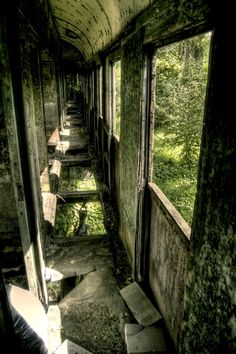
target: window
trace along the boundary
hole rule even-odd
[[[121,119],[120,110],[120,102],[121,104],[120,96],[121,74],[121,64],[120,60],[112,62],[111,61],[110,70],[110,103],[111,121],[112,125],[113,133],[114,134],[119,137],[120,133],[120,117]]]
[[[117,61],[114,66],[115,70],[115,118],[114,127],[115,133],[116,135],[120,135],[120,122],[121,116],[120,112],[121,106],[120,108],[121,102],[120,96],[121,90],[120,91],[121,81],[121,62],[119,61]]]
[[[103,116],[103,68],[102,65],[99,69],[99,81],[98,79],[99,83],[99,115],[102,116]]]
[[[191,225],[195,196],[199,154],[203,122],[204,106],[208,69],[209,49],[211,34],[207,33],[195,37],[172,44],[157,50],[156,55],[156,78],[154,140],[153,151],[153,182],[158,185],[188,223]]]

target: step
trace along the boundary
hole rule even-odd
[[[74,237],[66,238],[63,239],[59,237],[57,238],[58,237],[51,238],[51,242],[53,245],[64,246],[68,246],[75,245],[76,247],[82,242],[88,241],[89,243],[92,239],[93,242],[104,239],[104,237],[107,237],[107,234],[90,234],[86,235],[80,235],[79,237],[75,236]]]
[[[75,142],[65,141],[61,141],[57,144],[56,149],[56,153],[61,154],[67,154],[65,153],[75,154],[81,152],[87,152],[88,150],[88,142],[79,142],[81,143]]]
[[[91,165],[91,158],[87,157],[79,157],[75,158],[65,159],[61,160],[62,165],[65,166],[81,166],[86,167]]]
[[[58,199],[58,203],[60,204],[64,202],[71,203],[76,203],[81,202],[85,200],[87,201],[94,200],[98,199],[98,195],[99,195],[97,190],[90,190],[86,191],[71,191],[61,192],[57,193]]]
[[[47,256],[46,279],[53,282],[65,278],[88,274],[93,271],[97,270],[106,266],[112,268],[112,255],[109,246],[109,240],[107,235],[100,235],[99,237],[87,236],[73,237],[78,239],[77,244],[70,244],[66,243],[61,245],[53,243],[53,248],[54,252]]]

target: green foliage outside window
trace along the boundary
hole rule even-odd
[[[210,33],[206,33],[183,41],[172,44],[157,51],[156,68],[156,111],[155,116],[153,170],[153,180],[163,191],[189,224],[191,225],[196,188],[197,172],[202,131],[203,124],[204,106],[207,81],[210,37]]]
[[[114,66],[115,70],[115,134],[120,135],[120,103],[121,105],[120,96],[121,76],[121,62],[119,61],[117,61]]]

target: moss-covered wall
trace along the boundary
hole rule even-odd
[[[181,330],[181,324],[183,319],[184,305],[184,296],[189,248],[189,240],[191,229],[171,203],[154,183],[150,183],[149,186],[150,198],[151,196],[150,205],[151,214],[150,219],[150,240],[149,263],[148,273],[150,286],[162,315],[169,333],[176,347],[178,347]]]
[[[2,267],[6,267],[17,266],[18,262],[22,262],[22,251],[19,230],[14,192],[10,162],[10,161],[7,132],[5,121],[3,106],[2,93],[0,89],[0,255]]]
[[[37,132],[42,131],[39,127],[39,121],[42,121],[42,116],[43,112],[40,101],[41,89],[38,75],[40,70],[42,85],[44,103],[44,107],[46,119],[46,125],[48,136],[59,124],[59,118],[60,110],[58,96],[59,95],[58,88],[56,63],[60,62],[61,46],[56,26],[52,15],[49,1],[45,0],[40,1],[36,0],[22,0],[18,2],[19,11],[22,21],[27,26],[26,33],[32,39],[27,43],[31,45],[32,52],[31,57],[33,77],[36,116]],[[41,63],[40,68],[38,65],[36,56],[41,54],[39,53],[43,53],[40,59]],[[45,162],[43,156],[41,154],[40,159],[40,170]],[[46,146],[40,145],[40,151],[44,151]]]
[[[191,245],[191,251],[185,301],[185,319],[183,337],[182,353],[187,354],[205,354],[235,353],[236,349],[236,189],[235,185],[236,165],[236,132],[234,115],[231,113],[236,109],[230,85],[228,80],[235,75],[235,71],[229,38],[223,30],[220,23],[213,37],[213,43],[209,89],[206,110],[203,139],[201,161],[199,169],[199,176],[198,191],[194,215]]]
[[[59,42],[55,40],[57,35],[47,1],[34,1],[22,0],[6,7],[1,13],[0,24],[0,67],[1,71],[0,110],[0,231],[0,248],[4,251],[1,255],[2,266],[7,267],[16,266],[23,263],[22,241],[28,231],[22,228],[24,216],[20,210],[19,205],[27,204],[33,197],[38,215],[34,215],[32,205],[28,206],[27,213],[32,213],[29,219],[29,224],[34,225],[34,218],[43,219],[39,175],[47,165],[47,151],[44,118],[44,109],[42,99],[42,89],[41,84],[39,54],[43,49],[51,50],[54,56],[58,58],[58,50]],[[14,37],[11,36],[14,31]]]
[[[2,95],[0,90],[0,185],[1,193],[0,204],[1,216],[4,216],[12,218],[16,217],[16,211],[14,208],[14,194],[12,185],[12,181],[9,152],[7,137],[7,132],[5,124],[3,106]],[[10,200],[13,201],[13,208],[6,208],[7,203],[5,202]],[[7,196],[5,191],[8,191]]]
[[[140,136],[141,99],[142,97],[142,73],[143,59],[142,34],[138,31],[128,38],[122,45],[121,66],[121,114],[122,118],[121,122],[120,145],[120,192],[119,201],[121,217],[121,236],[126,244],[128,249],[129,254],[133,256],[133,248],[136,229],[137,197],[139,180],[138,171]]]
[[[43,89],[44,107],[45,113],[46,127],[47,137],[49,137],[59,124],[58,100],[57,82],[55,62],[51,58],[51,60],[44,55],[42,58],[42,79]]]
[[[120,194],[117,196],[119,203],[121,219],[120,228],[120,233],[127,246],[129,253],[132,259],[134,252],[134,240],[136,232],[136,221],[138,198],[138,187],[143,176],[139,176],[138,164],[142,162],[141,141],[143,138],[140,125],[143,118],[141,112],[143,73],[143,62],[145,46],[152,46],[154,42],[159,45],[163,45],[172,41],[182,38],[188,33],[188,35],[205,30],[211,27],[211,10],[207,2],[203,0],[197,0],[190,3],[184,0],[167,2],[164,0],[160,0],[140,15],[126,30],[121,41],[121,122],[120,149]]]
[[[38,50],[34,46],[30,53],[31,57],[32,77],[32,84],[34,104],[35,117],[35,121],[37,141],[38,152],[39,162],[40,173],[46,170],[48,165],[47,152],[46,136],[45,135],[46,127],[44,110],[43,103],[43,95],[41,79],[40,56]]]

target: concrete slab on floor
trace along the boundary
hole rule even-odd
[[[155,354],[166,353],[166,345],[163,333],[161,328],[158,328],[154,326],[146,327],[136,324],[125,324],[125,338],[127,346],[127,354],[148,354],[150,353]]]
[[[95,265],[96,270],[88,273],[83,278],[59,303],[61,319],[62,333],[63,337],[69,339],[94,353],[110,353],[111,349],[120,354],[126,353],[126,348],[124,340],[124,323],[130,322],[130,314],[120,294],[116,279],[114,276],[114,268],[113,257],[110,248],[110,242],[107,235],[95,236],[80,236],[77,240],[72,243],[59,245],[52,244],[53,251],[50,255],[50,259],[47,265],[55,269],[63,271],[68,270],[68,267],[75,270],[81,267],[85,267],[89,264]]]
[[[53,354],[92,354],[91,352],[74,343],[69,340],[65,340],[61,345]]]
[[[119,289],[116,282],[116,279],[114,278],[112,270],[103,268],[92,272],[86,275],[82,281],[68,294],[63,298],[59,304],[60,308],[70,307],[68,306],[73,303],[77,303],[84,300],[89,302],[94,303],[105,305],[118,317],[123,313],[125,316],[125,305],[119,293]]]
[[[142,289],[138,284],[139,283],[134,282],[121,290],[120,293],[129,308],[133,314],[135,318],[139,324],[145,326],[149,326],[158,321],[163,317],[161,315],[148,298]]]

